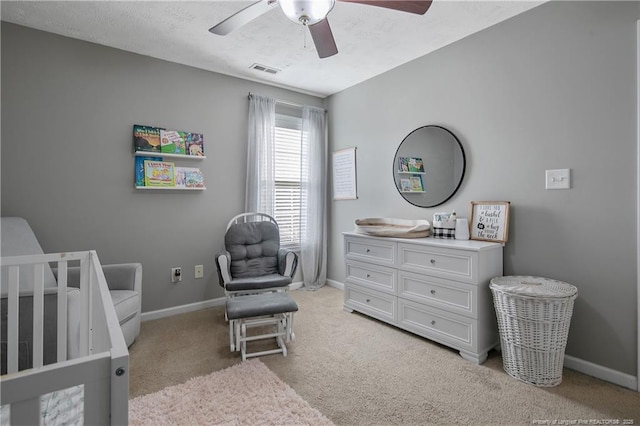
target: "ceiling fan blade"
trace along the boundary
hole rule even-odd
[[[423,15],[430,8],[432,1],[430,0],[416,0],[412,1],[408,0],[339,0],[341,1],[376,6],[411,13]]]
[[[273,6],[277,4],[277,1],[271,0],[261,0],[248,6],[209,29],[211,33],[219,35],[226,35],[238,28],[246,24],[270,10]]]
[[[308,26],[310,32],[319,57],[324,58],[332,56],[338,53],[337,46],[327,19],[326,18],[315,24]]]

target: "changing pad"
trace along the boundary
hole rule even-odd
[[[420,238],[429,236],[431,227],[427,220],[410,220],[390,218],[364,218],[355,220],[355,232],[376,236],[387,237],[410,238]]]

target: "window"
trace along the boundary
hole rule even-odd
[[[300,244],[300,213],[301,191],[301,160],[302,122],[301,118],[284,114],[276,114],[275,145],[275,197],[274,216],[280,227],[281,246],[289,248],[298,248]]]

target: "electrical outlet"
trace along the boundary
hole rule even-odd
[[[171,268],[171,281],[174,283],[179,282],[182,280],[182,276],[181,267],[174,267],[176,268]]]
[[[204,269],[203,265],[195,265],[194,271],[194,275],[196,279],[203,278],[204,274]]]

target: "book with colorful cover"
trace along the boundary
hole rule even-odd
[[[185,139],[186,151],[187,155],[204,157],[204,138],[202,134],[192,133],[186,133]]]
[[[161,129],[156,127],[137,125],[137,124],[133,126],[133,133],[134,151],[145,151],[157,153],[161,152],[161,148],[160,133]]]
[[[145,186],[145,175],[144,162],[145,160],[152,161],[162,161],[162,157],[155,157],[139,156],[135,156],[135,186],[142,187],[140,186]]]
[[[199,168],[188,168],[184,167],[185,177],[185,186],[188,188],[205,188],[204,180],[204,176],[202,172]]]
[[[413,176],[409,178],[411,186],[411,191],[416,192],[423,192],[424,188],[422,178],[421,176]]]
[[[174,175],[175,187],[178,188],[182,189],[186,188],[185,173],[185,171],[186,167],[183,167],[175,166],[174,171]]]
[[[399,157],[399,172],[418,173],[424,173],[424,166],[422,158],[416,157]]]
[[[186,132],[177,131],[173,130],[167,130],[161,129],[160,132],[161,148],[161,152],[163,153],[180,154],[184,155],[186,152],[186,146],[185,142],[187,134]]]
[[[145,180],[145,186],[158,187],[175,187],[174,163],[170,162],[144,160]]]

